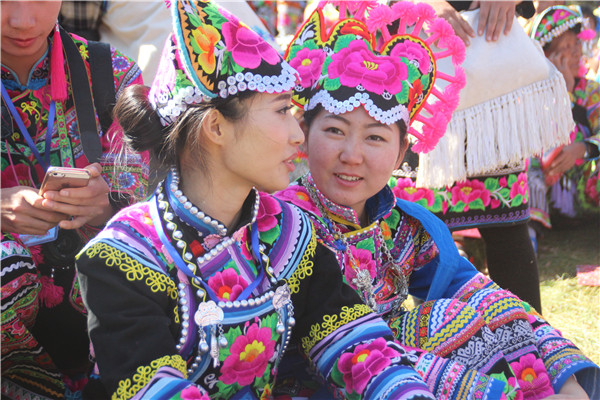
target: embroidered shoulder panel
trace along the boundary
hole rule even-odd
[[[338,315],[324,315],[322,323],[312,325],[308,337],[302,337],[302,348],[306,354],[320,341],[342,326],[347,324],[359,318],[373,312],[366,304],[357,304],[352,307],[344,306],[340,314]]]
[[[103,260],[106,266],[117,268],[123,272],[128,281],[141,281],[150,288],[153,293],[161,292],[166,292],[171,299],[177,299],[177,290],[175,284],[171,278],[164,274],[153,270],[143,265],[137,260],[131,257],[124,252],[104,242],[96,242],[85,250],[84,254],[90,258],[97,257]]]
[[[120,381],[117,390],[113,393],[112,398],[113,400],[124,399],[130,399],[148,384],[160,368],[167,366],[174,368],[186,376],[186,362],[178,355],[168,355],[155,360],[154,360],[148,365],[138,367],[136,373],[130,378]]]

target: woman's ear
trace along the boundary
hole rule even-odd
[[[225,137],[226,126],[227,121],[219,111],[215,109],[212,109],[206,113],[202,120],[201,125],[201,130],[205,137],[207,141],[217,144],[222,144]]]

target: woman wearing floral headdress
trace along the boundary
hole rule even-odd
[[[126,92],[114,110],[134,150],[149,149],[171,169],[165,181],[159,184],[153,197],[118,213],[101,233],[80,252],[77,263],[84,300],[89,312],[89,330],[101,381],[114,399],[259,399],[270,399],[281,359],[287,348],[299,345],[321,376],[350,399],[434,399],[413,366],[408,352],[396,343],[388,325],[363,304],[355,292],[344,284],[334,255],[318,242],[310,219],[300,210],[257,190],[274,191],[285,187],[303,135],[289,109],[297,72],[269,45],[235,17],[209,2],[180,0],[171,4],[175,33],[167,40],[156,79],[149,92],[140,86]]]
[[[358,3],[338,2],[342,16],[349,9],[355,17],[342,19],[329,29],[324,28],[323,13],[318,9],[301,27],[286,53],[286,58],[299,73],[302,81],[294,89],[294,102],[304,109],[304,124],[310,173],[276,196],[304,209],[313,221],[320,241],[335,252],[346,282],[362,297],[363,301],[387,321],[401,344],[412,347],[415,366],[437,398],[546,398],[557,393],[583,398],[592,393],[600,369],[516,296],[500,288],[460,256],[445,225],[421,206],[396,198],[386,182],[402,159],[408,144],[407,132],[418,138],[413,149],[427,152],[435,146],[458,102],[458,93],[465,80],[460,66],[465,47],[446,21],[436,18],[430,6],[424,4],[398,3],[391,7]],[[427,301],[410,312],[401,307],[409,294]],[[453,75],[439,73],[436,68],[444,59],[453,61]],[[283,364],[298,378],[300,373],[290,357]],[[288,390],[298,383],[292,380],[279,390]],[[398,32],[391,35],[392,26],[398,26]]]
[[[582,56],[582,43],[580,37],[582,32],[583,18],[578,7],[555,6],[547,9],[536,17],[530,27],[530,36],[539,42],[548,58],[563,74],[570,95],[573,115],[576,125],[571,134],[571,143],[548,152],[541,158],[532,159],[529,172],[531,191],[531,219],[538,230],[542,227],[552,228],[551,217],[572,219],[587,214],[597,215],[600,210],[600,182],[598,178],[598,165],[600,138],[600,85],[579,75],[579,67]]]

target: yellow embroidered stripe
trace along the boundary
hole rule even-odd
[[[302,259],[297,268],[292,275],[287,281],[291,293],[298,293],[300,284],[300,281],[304,279],[308,276],[312,275],[313,271],[314,263],[313,259],[315,254],[317,244],[315,227],[311,224],[312,230],[312,236],[310,241],[302,257]]]
[[[98,242],[87,249],[85,253],[88,257],[92,258],[96,256],[105,260],[105,264],[109,267],[116,267],[125,273],[126,278],[130,281],[143,280],[146,285],[154,292],[166,292],[174,301],[178,296],[175,284],[167,275],[154,271],[149,268],[144,266],[138,261],[130,257],[122,251],[102,242]]]
[[[148,384],[159,368],[166,366],[173,367],[182,373],[184,378],[187,378],[186,363],[179,355],[168,355],[152,361],[149,366],[139,366],[136,372],[132,377],[119,382],[119,385],[116,391],[112,396],[112,400],[129,399],[136,395],[138,391]]]
[[[342,326],[363,316],[372,312],[372,311],[366,304],[357,304],[352,307],[342,306],[342,312],[338,315],[324,315],[322,324],[313,324],[307,338],[306,336],[302,338],[302,347],[306,355],[308,355],[309,351],[314,347],[316,343],[320,341]]]

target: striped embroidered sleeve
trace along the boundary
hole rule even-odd
[[[292,299],[296,305],[297,324],[294,339],[323,379],[338,398],[362,399],[366,398],[389,399],[433,399],[433,396],[413,366],[412,362],[404,349],[395,342],[393,335],[387,324],[362,303],[354,291],[342,282],[342,277],[334,255],[320,244],[316,248],[314,262],[310,268],[298,272],[302,277]]]

